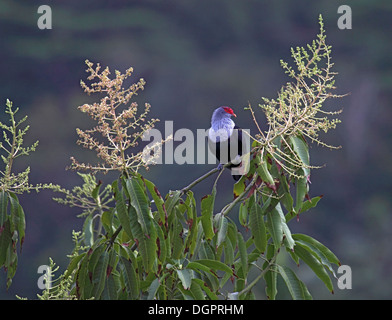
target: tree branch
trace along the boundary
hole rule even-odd
[[[246,287],[241,291],[238,293],[238,297],[245,293],[246,293],[252,289],[257,283],[271,268],[274,264],[276,260],[277,256],[280,251],[281,250],[276,250],[275,254],[274,255],[270,260],[268,265],[267,265],[265,269],[263,269],[261,273]]]
[[[219,167],[216,167],[203,175],[192,182],[187,186],[181,189],[181,195],[184,194],[191,189],[196,185],[217,172],[220,171]],[[222,166],[222,171],[225,167],[226,168],[231,165],[231,162],[229,162]]]
[[[247,194],[257,181],[258,175],[259,174],[255,173],[252,180],[241,194],[230,203],[227,205],[222,209],[220,214],[225,215],[227,215],[232,208],[239,202],[241,201],[243,197]]]

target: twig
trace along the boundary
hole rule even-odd
[[[251,290],[257,283],[271,268],[274,264],[276,260],[277,256],[280,251],[281,250],[276,250],[275,254],[274,255],[269,262],[269,263],[255,279],[246,287],[241,291],[238,294],[238,296],[240,296],[245,293]]]
[[[259,174],[255,173],[252,180],[241,194],[230,203],[223,208],[220,213],[220,214],[225,215],[227,215],[230,210],[239,202],[241,201],[244,195],[246,195],[256,182]]]
[[[196,185],[207,178],[220,170],[218,167],[216,167],[203,175],[192,182],[187,186],[181,189],[181,194],[184,194],[191,189]],[[231,162],[230,162],[223,165],[221,170],[223,171],[224,168],[226,168],[231,165]],[[218,177],[219,179],[219,176]]]
[[[108,239],[108,243],[107,250],[112,247],[115,241],[115,240],[122,229],[123,228],[121,224],[116,230],[113,235],[112,235],[110,239]]]
[[[265,136],[258,123],[255,117],[255,115],[250,103],[248,103],[248,107],[250,111],[254,122],[257,128],[263,139],[265,139]]]
[[[222,168],[219,173],[216,179],[215,180],[213,187],[213,189],[215,189],[218,181],[224,170],[222,169],[224,168]]]

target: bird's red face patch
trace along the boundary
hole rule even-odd
[[[230,107],[223,107],[223,109],[224,109],[226,113],[233,115],[235,118],[236,116],[233,111]]]

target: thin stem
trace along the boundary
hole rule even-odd
[[[245,293],[246,293],[252,289],[257,283],[271,268],[275,263],[277,256],[280,250],[278,248],[275,253],[274,255],[269,262],[269,263],[255,279],[246,287],[241,291],[238,294],[238,296],[240,296]]]
[[[204,180],[215,173],[219,171],[219,169],[220,168],[216,167],[205,174],[198,178],[192,182],[187,186],[182,189],[181,190],[181,194],[184,194],[191,189],[196,185]],[[231,162],[224,164],[221,170],[222,172],[223,170],[223,169],[231,165]]]
[[[217,183],[224,170],[223,167],[222,168],[219,173],[214,183],[213,188],[213,189],[216,188]]]
[[[101,202],[100,196],[98,194],[97,200],[97,204],[99,215],[100,219],[99,217],[97,231],[97,235],[98,237],[101,233],[103,224],[102,226],[102,218],[103,212]]]
[[[111,248],[109,247],[113,246],[115,240],[118,235],[122,229],[122,225],[120,225],[109,240],[108,248]]]
[[[224,207],[221,211],[222,216],[223,215],[227,215],[232,208],[239,202],[242,200],[243,196],[247,194],[257,181],[258,175],[259,174],[255,173],[252,180],[241,194],[230,203]]]
[[[5,179],[7,180],[9,179],[11,174],[14,157],[15,152],[16,138],[16,124],[14,119],[14,115],[12,111],[10,109],[10,116],[12,124],[12,132],[11,130],[12,138],[11,150],[9,153],[9,160],[7,168],[6,175]]]
[[[265,136],[258,123],[255,117],[255,115],[250,103],[249,102],[248,107],[250,111],[254,122],[257,128],[263,139],[265,139]]]

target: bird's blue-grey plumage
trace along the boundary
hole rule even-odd
[[[208,140],[209,149],[217,158],[220,164],[225,164],[229,162],[233,162],[230,166],[231,169],[239,166],[241,164],[239,163],[234,164],[242,154],[242,132],[240,128],[236,126],[231,117],[235,115],[232,109],[228,107],[220,107],[215,109],[212,115],[211,122],[211,128],[209,129]],[[240,180],[241,175],[233,175],[234,180]]]

